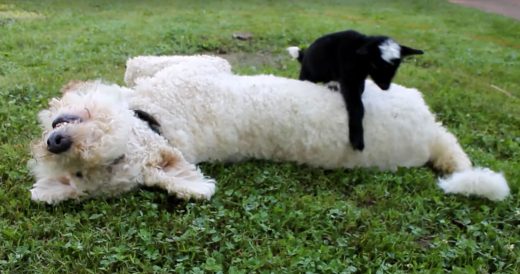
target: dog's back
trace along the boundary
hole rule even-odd
[[[347,136],[336,128],[347,128],[347,113],[343,111],[344,105],[339,94],[319,85],[270,75],[240,76],[226,72],[210,74],[193,74],[187,66],[172,66],[158,73],[144,85],[138,85],[134,108],[142,109],[154,115],[162,126],[165,136],[180,149],[188,160],[196,163],[209,160],[236,161],[253,158],[283,161],[293,161],[328,168],[364,166],[375,166],[386,169],[392,169],[402,165],[409,166],[420,165],[428,160],[428,148],[421,149],[436,129],[434,119],[417,90],[396,86],[389,92],[383,93],[371,81],[367,81],[366,101],[368,134],[367,139],[368,149],[363,153],[354,153],[350,147]],[[407,125],[416,128],[413,139],[404,141],[411,138],[407,132],[402,130]],[[410,110],[414,115],[406,115]]]

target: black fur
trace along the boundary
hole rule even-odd
[[[349,139],[354,149],[359,150],[364,150],[364,143],[362,121],[364,114],[364,109],[361,97],[364,90],[365,80],[369,75],[379,87],[384,90],[388,89],[403,57],[415,54],[422,54],[422,51],[400,45],[401,49],[401,58],[395,59],[390,63],[382,59],[379,45],[391,38],[384,36],[367,36],[352,30],[324,35],[312,43],[305,51],[301,50],[296,59],[301,63],[300,80],[307,80],[315,83],[336,81],[340,82],[340,88],[349,116]]]
[[[161,135],[160,125],[156,119],[148,113],[144,111],[140,110],[133,110],[137,118],[138,118],[144,121],[149,125],[150,129],[157,133],[157,134]]]

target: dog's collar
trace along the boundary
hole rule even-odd
[[[125,159],[125,154],[124,154],[120,156],[110,163],[110,166],[118,165],[120,163]]]
[[[160,125],[156,119],[153,116],[146,112],[142,110],[133,110],[136,117],[147,123],[151,130],[160,135],[161,135]]]

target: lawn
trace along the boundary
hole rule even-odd
[[[496,273],[520,273],[520,43],[520,22],[439,1],[413,0],[303,1],[0,1],[0,233],[0,273],[96,273],[100,272],[195,273],[406,273],[411,272]],[[368,33],[390,35],[400,42],[425,51],[425,55],[408,60],[402,66],[394,82],[420,89],[436,116],[455,134],[475,164],[503,172],[511,185],[512,196],[501,202],[443,194],[436,184],[436,175],[427,167],[387,172],[363,169],[330,171],[287,163],[253,161],[237,164],[202,164],[202,171],[218,181],[218,192],[210,202],[180,201],[156,190],[140,189],[119,197],[48,206],[31,202],[28,190],[34,181],[27,169],[30,141],[40,135],[35,116],[68,80],[101,78],[122,84],[126,58],[138,55],[213,53],[230,59],[237,74],[269,73],[295,78],[299,67],[283,50],[290,45],[306,45],[322,34],[348,28]],[[251,32],[254,38],[249,42],[232,39],[233,32]]]

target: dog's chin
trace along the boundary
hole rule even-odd
[[[113,143],[105,145],[100,144],[94,148],[92,146],[88,149],[84,150],[80,150],[78,160],[83,163],[83,165],[88,167],[103,166],[108,165],[116,160],[126,153],[127,149],[127,145],[125,141],[120,143]]]

